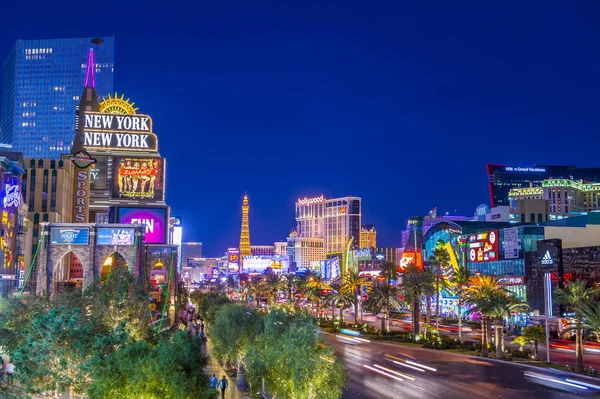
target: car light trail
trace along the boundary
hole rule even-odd
[[[369,343],[371,342],[368,340],[356,337],[352,338],[357,341]]]
[[[392,362],[401,366],[410,368],[421,372],[425,372],[425,370],[409,365],[405,363],[403,363],[393,360]]]
[[[572,382],[563,381],[537,373],[525,372],[524,375],[529,377],[547,381],[572,387],[584,390],[588,390],[588,388],[582,385],[577,385],[581,383],[577,381],[577,384],[571,383]]]
[[[359,332],[353,330],[345,329],[341,329],[340,332],[341,333],[346,335],[357,336],[359,335]]]
[[[579,384],[584,386],[600,390],[600,386],[588,383],[585,382],[568,379],[566,379],[567,382]]]
[[[381,369],[397,375],[408,379],[412,381],[416,380],[415,379],[415,378],[405,374],[389,369],[377,364],[374,364],[374,367],[379,368]]]
[[[375,372],[380,374],[394,379],[402,382],[403,380],[400,378],[391,374],[385,372],[376,368],[363,364],[362,366]]]
[[[437,369],[427,366],[414,362],[410,361],[407,360],[406,363],[411,364],[415,366],[417,366],[428,370],[436,372],[437,370]]]

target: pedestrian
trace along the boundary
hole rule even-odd
[[[8,383],[10,386],[13,382],[14,369],[14,365],[12,360],[9,360],[8,364],[6,366],[6,371],[8,378]]]
[[[228,386],[228,382],[225,375],[224,374],[222,378],[219,382],[219,387],[221,390],[221,398],[224,398],[225,396],[225,391]]]
[[[214,373],[210,379],[210,388],[217,389],[217,388],[219,381],[215,374]]]

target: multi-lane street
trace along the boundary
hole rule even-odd
[[[439,399],[493,398],[559,398],[575,398],[580,396],[579,391],[568,386],[563,386],[572,392],[560,391],[527,381],[523,373],[528,369],[512,364],[474,358],[451,353],[426,350],[421,348],[371,342],[344,342],[334,335],[324,334],[324,340],[334,347],[339,358],[347,365],[350,376],[342,399],[379,399],[418,398]],[[600,392],[588,388],[584,393]]]

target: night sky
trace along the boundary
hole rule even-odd
[[[379,246],[399,246],[400,233],[410,215],[425,215],[431,207],[472,216],[475,206],[489,202],[485,164],[489,162],[529,166],[533,164],[575,164],[579,166],[600,166],[597,146],[600,142],[600,2],[502,2],[493,7],[483,2],[422,2],[418,5],[398,5],[403,2],[302,1],[190,2],[160,2],[161,7],[149,8],[142,1],[58,2],[37,1],[3,4],[0,9],[0,59],[4,59],[16,39],[115,35],[115,89],[135,102],[141,113],[152,115],[161,155],[167,158],[167,202],[184,221],[184,241],[203,241],[205,256],[216,256],[238,243],[243,193],[249,192],[251,243],[268,244],[284,239],[295,225],[293,204],[298,197],[317,195],[336,196],[355,195],[363,198],[363,223],[377,225]]]

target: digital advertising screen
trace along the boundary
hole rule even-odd
[[[89,241],[89,228],[56,227],[51,229],[50,239],[52,244],[79,245],[88,245]]]
[[[492,231],[474,234],[469,235],[469,260],[472,262],[481,262],[494,261],[499,259],[499,237],[497,229]]]
[[[160,200],[164,199],[164,159],[153,157],[113,157],[113,168],[112,197],[116,198]]]
[[[90,171],[91,189],[107,189],[107,156],[95,156],[96,162],[91,164]]]
[[[132,224],[145,225],[145,242],[153,244],[162,244],[166,242],[167,224],[167,208],[118,208],[118,223],[123,224]]]
[[[111,228],[99,227],[96,232],[97,236],[97,245],[123,245],[130,246],[134,244],[134,235],[135,229],[131,228]]]

